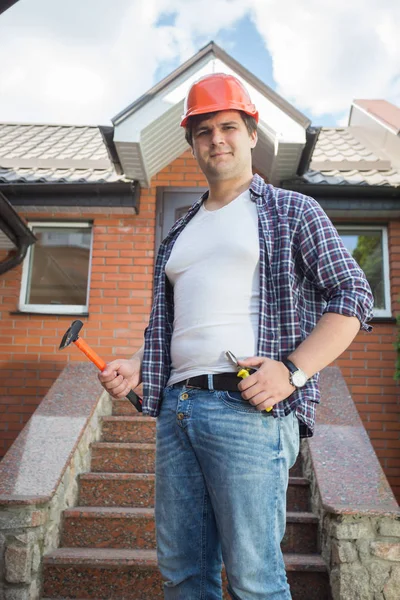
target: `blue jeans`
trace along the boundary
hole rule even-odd
[[[164,580],[164,596],[166,600],[222,600],[221,573],[222,559],[225,566],[230,596],[235,600],[291,600],[280,544],[285,530],[288,471],[295,461],[299,448],[299,422],[293,413],[283,418],[275,418],[265,412],[257,411],[236,392],[213,391],[170,386],[165,389],[160,414],[157,419],[156,484],[156,518],[158,565]]]

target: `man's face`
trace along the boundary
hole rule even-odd
[[[231,110],[217,112],[198,122],[193,129],[192,133],[193,147],[193,153],[208,181],[226,180],[237,177],[251,170],[251,150],[257,144],[257,132],[249,134],[239,111]]]

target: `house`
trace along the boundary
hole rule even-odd
[[[206,188],[206,182],[190,152],[179,124],[185,94],[191,83],[204,74],[221,71],[235,74],[245,82],[260,113],[259,142],[253,154],[253,169],[272,184],[313,196],[331,217],[346,245],[366,272],[376,299],[372,333],[360,332],[348,350],[337,361],[368,435],[395,495],[400,498],[399,384],[393,379],[396,357],[394,343],[398,335],[396,321],[400,290],[400,109],[383,100],[355,100],[351,106],[348,127],[314,128],[309,119],[214,44],[210,44],[116,116],[111,127],[23,124],[0,124],[0,383],[1,441],[0,456],[4,456],[65,366],[85,360],[74,345],[59,352],[59,345],[72,320],[79,318],[85,323],[81,335],[107,360],[129,356],[140,346],[152,303],[152,277],[157,246],[175,221]]]
[[[1,216],[16,212],[30,244],[36,238],[23,263],[0,276],[1,328],[0,356],[3,374],[0,390],[3,411],[2,454],[6,451],[66,362],[83,358],[73,349],[60,353],[57,347],[72,318],[78,315],[85,320],[84,336],[95,347],[100,348],[106,360],[129,355],[140,345],[151,305],[154,256],[157,246],[175,220],[206,186],[178,125],[187,88],[196,78],[212,70],[234,72],[244,79],[260,112],[259,142],[254,154],[254,169],[275,185],[300,191],[317,199],[336,225],[345,242],[368,275],[376,303],[373,334],[360,334],[338,362],[396,496],[400,497],[399,452],[399,386],[393,379],[396,357],[393,345],[397,335],[395,319],[400,286],[400,109],[383,100],[355,100],[351,107],[348,127],[313,129],[310,120],[212,43],[114,118],[112,127],[96,127],[19,124],[0,124],[0,168]],[[0,250],[5,258],[13,243],[3,219],[1,226]]]

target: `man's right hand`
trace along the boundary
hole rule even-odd
[[[118,359],[108,363],[103,371],[98,376],[99,380],[102,385],[111,396],[118,399],[125,397],[130,390],[136,388],[141,382],[141,362],[140,358],[134,356],[132,359]]]

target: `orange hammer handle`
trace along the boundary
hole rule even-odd
[[[102,371],[106,368],[106,362],[86,343],[84,339],[78,338],[74,343],[89,359],[92,362]]]

